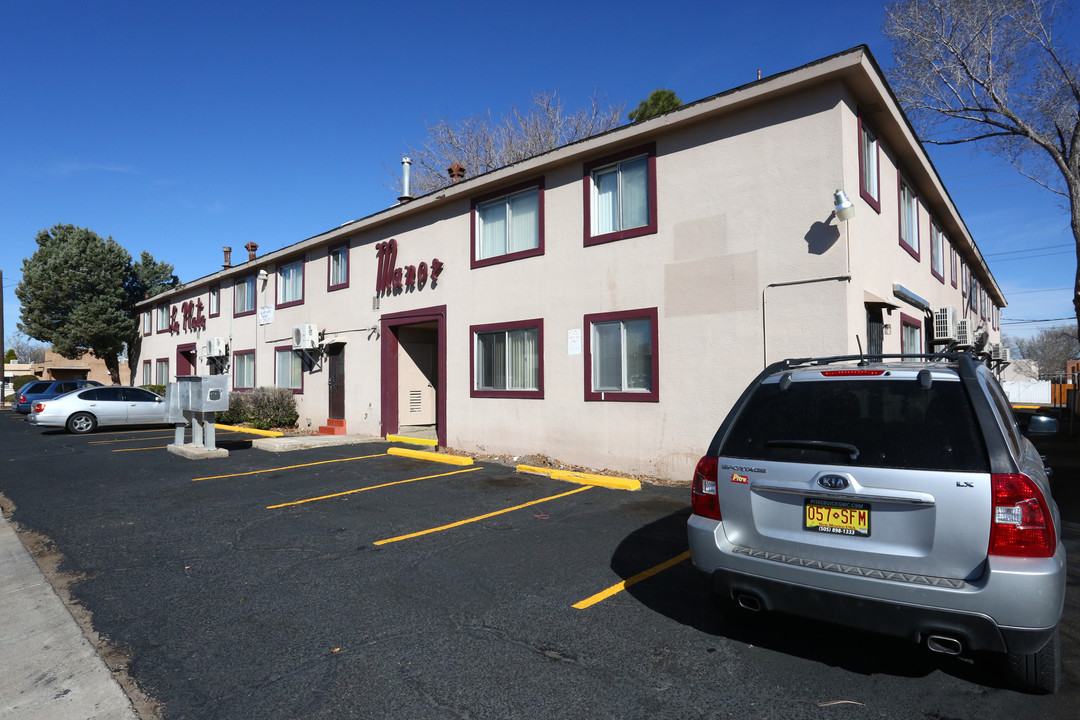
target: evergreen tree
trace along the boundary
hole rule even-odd
[[[647,119],[654,116],[659,115],[682,106],[682,102],[674,91],[666,89],[655,89],[646,99],[641,101],[636,109],[628,112],[628,119],[635,122]]]

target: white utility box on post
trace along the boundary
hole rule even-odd
[[[167,446],[170,452],[192,458],[227,457],[229,451],[215,447],[215,413],[229,409],[229,390],[231,375],[178,376],[176,382],[168,384],[166,399],[168,406],[168,420],[176,425],[174,444]],[[189,421],[192,429],[192,441],[189,445],[184,443],[184,429]]]

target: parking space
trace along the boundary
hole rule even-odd
[[[229,458],[193,462],[166,452],[172,432],[144,428],[77,436],[33,428],[11,413],[0,413],[3,460],[0,490],[15,508],[14,521],[47,537],[64,559],[76,599],[92,613],[94,628],[127,658],[126,669],[145,691],[163,703],[169,718],[370,717],[712,717],[719,701],[731,717],[817,717],[840,708],[846,717],[981,716],[1053,717],[1071,697],[1033,698],[1010,693],[968,664],[927,655],[904,644],[854,632],[836,644],[833,631],[772,617],[722,617],[687,557],[685,524],[689,511],[687,489],[649,486],[636,493],[576,484],[490,464],[446,465],[388,453],[395,445],[377,442],[285,453],[260,452],[245,437],[221,432],[218,444],[229,444]]]

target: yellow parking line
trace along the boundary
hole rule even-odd
[[[91,441],[87,444],[108,444],[124,442],[133,442],[149,440],[171,439],[175,437],[174,435],[165,435],[157,437],[149,438],[144,437],[136,438],[129,438],[106,440],[97,440]]]
[[[233,474],[195,478],[191,481],[196,481],[237,477],[249,475],[315,466],[318,465],[327,464],[378,457],[386,455],[386,453],[379,453],[372,455],[323,461],[302,464],[290,466],[279,467]]]
[[[111,451],[115,453],[122,452],[128,452],[148,450],[155,450],[166,449],[168,446],[154,446],[156,447],[135,448],[131,448],[115,449]]]
[[[481,467],[474,467],[469,469],[453,471],[445,473],[391,482],[373,486],[345,491],[337,493],[269,506],[266,509],[275,509],[289,506],[293,506],[315,501],[328,499],[361,492],[376,489],[423,480],[470,472],[482,469]]]
[[[635,584],[684,561],[690,557],[690,551],[688,550],[679,555],[649,569],[635,575],[605,590],[575,604],[571,607],[577,609],[585,609],[622,591]]]
[[[567,496],[589,489],[593,486],[584,486],[567,492],[528,502],[520,505],[489,513],[480,516],[425,530],[384,540],[376,541],[374,545],[383,545],[442,531],[454,528],[538,504]]]

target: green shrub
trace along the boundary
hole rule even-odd
[[[155,393],[163,397],[167,396],[166,395],[166,385],[152,384],[145,385],[141,385],[140,387]]]
[[[24,385],[41,379],[34,375],[16,376],[12,381],[12,387],[14,392],[17,393]]]
[[[216,413],[216,421],[223,424],[250,423],[255,429],[263,429],[295,427],[298,416],[295,401],[295,395],[287,389],[272,387],[260,387],[248,392],[230,392],[229,410]]]

